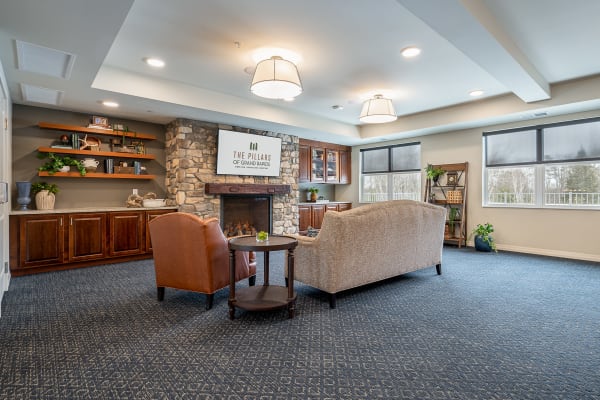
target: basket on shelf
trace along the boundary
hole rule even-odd
[[[463,198],[462,195],[462,191],[458,190],[451,190],[447,192],[447,203],[452,204],[458,204],[462,203]]]
[[[128,167],[118,166],[114,166],[114,173],[117,174],[134,174],[134,167]]]

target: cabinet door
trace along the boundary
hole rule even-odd
[[[167,213],[176,212],[175,210],[150,210],[146,211],[145,234],[145,239],[146,237],[145,243],[146,247],[145,248],[146,252],[151,253],[152,251],[151,237],[149,227],[149,222],[156,217]]]
[[[69,229],[68,241],[69,253],[68,255],[69,261],[80,261],[84,260],[104,258],[106,251],[106,213],[83,213],[79,214],[69,214]]]
[[[137,212],[113,212],[109,213],[109,256],[115,257],[120,256],[133,255],[143,253],[144,249],[143,238],[143,231],[144,223],[142,210]]]
[[[311,225],[313,228],[320,229],[321,227],[324,216],[326,209],[325,205],[321,204],[319,205],[311,205],[312,211],[311,215],[312,213]]]
[[[325,182],[325,174],[324,170],[325,166],[325,148],[313,147],[311,149],[311,182]]]
[[[352,204],[350,203],[340,203],[336,206],[338,206],[338,211],[342,212],[343,211],[350,210],[352,208]]]
[[[304,232],[308,230],[308,228],[311,224],[311,208],[313,208],[309,205],[300,205],[298,206],[299,218],[299,232]]]
[[[351,153],[348,151],[340,151],[339,156],[339,164],[340,172],[339,183],[346,184],[351,183]]]
[[[329,183],[339,183],[339,152],[335,150],[326,149],[326,175],[325,180]]]
[[[23,216],[20,218],[19,231],[19,267],[23,268],[59,264],[64,261],[64,215],[56,215],[30,216]]]
[[[310,166],[311,168],[310,147],[307,145],[302,145],[302,143],[299,147],[299,182],[310,182]]]

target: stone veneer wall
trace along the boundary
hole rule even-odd
[[[166,187],[169,204],[179,205],[179,211],[197,214],[203,218],[213,217],[220,218],[221,200],[219,195],[206,195],[204,188],[205,183],[283,184],[291,185],[291,193],[286,195],[274,195],[272,203],[273,207],[273,234],[291,234],[298,233],[298,209],[299,137],[265,131],[260,131],[186,119],[176,119],[167,126],[165,145],[166,157]],[[234,176],[216,174],[216,160],[219,129],[282,138],[281,165],[281,173],[279,177]]]

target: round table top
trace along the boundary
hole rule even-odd
[[[269,240],[262,242],[257,241],[255,236],[240,236],[228,239],[229,248],[230,250],[253,251],[268,251],[287,250],[294,249],[298,244],[297,240],[293,237],[281,235],[269,235]]]

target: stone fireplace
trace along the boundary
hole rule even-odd
[[[252,204],[251,198],[268,198],[269,208],[268,212],[257,209],[251,213],[263,219],[267,212],[266,225],[272,229],[257,229],[267,230],[274,234],[291,234],[298,233],[298,190],[299,156],[298,137],[271,132],[245,129],[186,119],[177,119],[167,126],[165,143],[166,151],[166,185],[169,202],[179,206],[179,211],[193,213],[203,218],[215,217],[219,219],[222,227],[229,222],[223,220],[223,211],[229,200],[239,200],[243,197]],[[216,174],[217,137],[219,129],[223,129],[282,138],[281,159],[281,173],[279,177],[236,176]],[[236,212],[249,205],[236,206]],[[265,222],[261,221],[260,226],[264,227]]]

